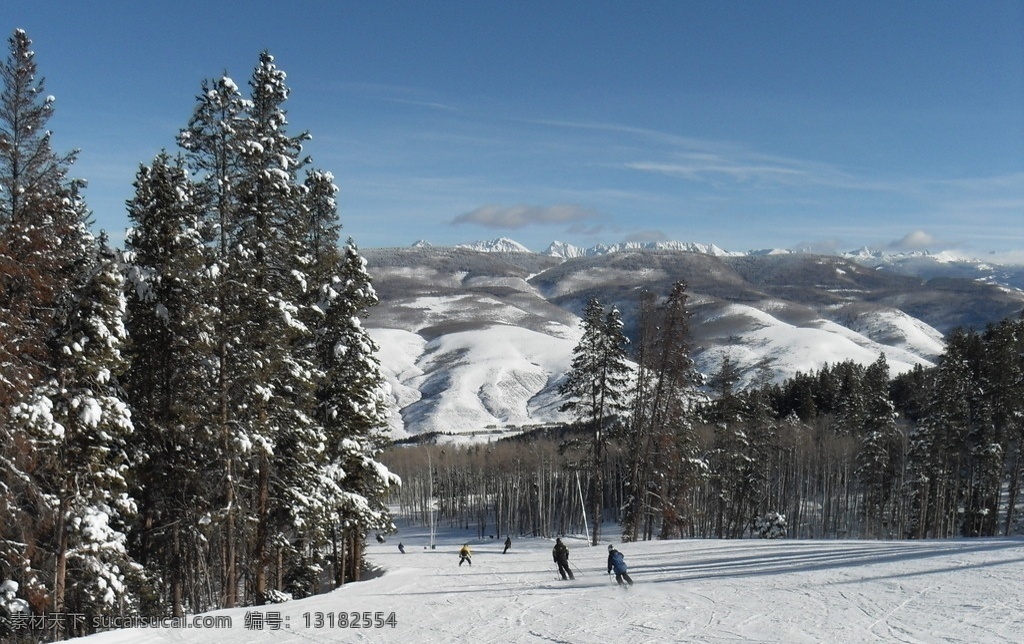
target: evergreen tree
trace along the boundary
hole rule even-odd
[[[829,375],[821,378],[823,389],[834,391],[834,398],[830,404],[820,403],[819,410],[830,410],[834,417],[833,425],[838,435],[859,437],[866,422],[866,404],[864,386],[864,368],[859,364],[849,360],[823,369],[821,373]],[[888,397],[887,389],[883,394]]]
[[[264,51],[250,81],[251,97],[242,156],[243,171],[237,188],[239,201],[239,229],[237,266],[241,288],[240,305],[246,321],[236,353],[239,361],[236,367],[244,374],[236,395],[253,448],[249,465],[255,478],[253,502],[256,528],[251,551],[255,595],[261,602],[267,597],[272,543],[284,549],[300,515],[305,493],[315,482],[313,470],[316,452],[323,450],[323,441],[310,414],[316,377],[310,353],[310,330],[302,321],[301,307],[307,285],[305,270],[309,260],[300,244],[304,227],[299,206],[303,193],[295,175],[307,161],[300,157],[302,142],[309,138],[305,133],[292,137],[286,133],[287,122],[283,105],[289,95],[284,75],[270,54]]]
[[[559,392],[566,400],[560,409],[572,413],[580,424],[592,431],[591,449],[593,469],[591,499],[593,510],[592,545],[598,545],[604,505],[603,471],[605,466],[604,453],[612,425],[626,409],[626,397],[630,371],[625,352],[627,342],[618,310],[613,307],[607,313],[596,298],[590,298],[584,312],[582,337],[573,352],[573,359],[565,380],[559,387]]]
[[[323,311],[323,319],[318,328],[317,341],[319,360],[324,376],[318,391],[317,417],[324,429],[327,448],[324,486],[328,507],[346,545],[341,551],[349,553],[346,578],[358,579],[365,537],[369,531],[389,533],[395,529],[385,501],[389,490],[401,482],[376,460],[389,442],[385,434],[389,409],[390,389],[380,369],[376,344],[359,322],[378,301],[363,260],[351,238],[346,245],[336,276],[321,288],[321,299],[317,307]],[[347,566],[335,560],[336,580],[342,581],[340,574]]]
[[[779,422],[776,418],[772,409],[766,387],[751,388],[743,393],[743,410],[744,420],[750,440],[751,450],[750,465],[745,473],[748,490],[746,501],[749,505],[744,515],[745,519],[769,516],[776,516],[775,521],[785,522],[785,516],[779,516],[779,510],[785,507],[785,499],[778,483],[779,473],[772,470],[780,466],[776,457],[782,456],[780,452]]]
[[[302,205],[303,216],[306,221],[302,244],[310,256],[309,275],[314,284],[326,286],[335,276],[339,259],[339,231],[341,227],[338,221],[337,202],[337,190],[332,173],[320,170],[311,170],[307,174],[303,184],[305,189]],[[310,289],[314,299],[318,299],[321,295],[317,289]]]
[[[736,390],[739,374],[729,357],[725,357],[719,370],[710,380],[713,398],[707,406],[707,418],[714,424],[714,439],[710,460],[710,481],[715,497],[715,532],[718,537],[740,537],[760,514],[757,507],[769,501],[769,463],[776,447],[777,433],[776,422],[765,389]],[[778,507],[766,508],[777,513]]]
[[[134,603],[133,591],[124,579],[135,567],[125,549],[127,523],[136,507],[126,491],[127,445],[133,430],[130,414],[116,381],[128,365],[120,352],[128,338],[123,323],[125,308],[123,278],[117,255],[101,240],[99,256],[91,259],[81,285],[56,330],[51,346],[54,377],[36,387],[26,400],[13,409],[14,422],[24,428],[38,468],[32,474],[44,482],[49,498],[48,516],[52,521],[53,574],[53,611],[92,615],[103,612],[123,611]]]
[[[0,64],[0,234],[0,427],[11,406],[39,381],[47,378],[47,341],[55,316],[79,271],[83,249],[81,213],[76,207],[79,184],[67,177],[77,153],[58,155],[51,148],[51,132],[47,126],[54,110],[54,98],[44,94],[44,82],[39,79],[30,40],[24,31],[16,30],[10,38],[8,58]]]
[[[682,534],[689,512],[687,496],[701,469],[694,450],[693,417],[699,401],[697,393],[700,378],[690,357],[690,313],[687,308],[686,283],[678,282],[673,287],[665,301],[657,306],[652,297],[645,306],[640,325],[641,341],[629,444],[630,464],[630,497],[625,507],[624,538],[630,540],[639,539],[642,530],[644,538],[651,538],[655,521],[660,525],[658,537],[662,538]]]
[[[717,504],[715,515],[716,533],[717,538],[739,537],[745,524],[743,514],[749,489],[748,471],[750,470],[752,446],[743,419],[742,400],[736,388],[740,375],[727,355],[723,360],[718,372],[708,381],[714,394],[710,405],[709,419],[714,425],[714,441],[710,461],[710,480]]]
[[[1005,456],[1007,498],[1006,502],[1007,512],[1003,526],[1003,535],[1009,535],[1014,525],[1024,476],[1024,313],[1019,319],[1005,320],[985,331],[985,341],[988,351],[988,357],[983,366],[988,390],[992,399],[992,421]]]
[[[200,530],[215,502],[208,481],[217,479],[220,460],[217,430],[211,420],[214,409],[207,393],[216,385],[212,366],[215,311],[211,309],[212,291],[204,226],[194,184],[180,162],[161,152],[150,166],[142,166],[136,176],[134,198],[128,202],[128,214],[133,226],[126,237],[128,306],[127,325],[132,341],[129,353],[132,367],[124,380],[135,424],[133,489],[139,504],[139,520],[133,547],[139,560],[162,579],[160,602],[175,616],[209,607],[214,601],[197,590],[211,587],[209,578],[186,583],[191,571],[203,571],[208,557],[208,536]]]
[[[913,480],[912,535],[920,537],[944,538],[962,532],[963,523],[958,511],[964,501],[964,475],[967,470],[968,436],[972,422],[972,401],[975,395],[974,375],[968,361],[967,348],[970,340],[966,332],[957,329],[947,341],[947,349],[936,371],[930,394],[928,414],[912,434],[909,446]]]
[[[362,549],[353,547],[369,528],[384,529],[391,521],[382,510],[382,489],[394,481],[374,459],[380,449],[381,377],[373,353],[376,348],[357,323],[372,294],[367,276],[362,287],[344,273],[348,260],[338,255],[336,189],[328,172],[310,171],[301,185],[297,176],[309,161],[301,155],[306,133],[290,136],[283,106],[290,92],[270,53],[263,52],[250,80],[251,99],[243,99],[231,78],[204,83],[193,118],[179,136],[189,171],[199,179],[193,194],[210,248],[208,332],[213,377],[207,407],[216,420],[221,493],[212,499],[211,526],[205,530],[218,550],[220,605],[236,605],[240,576],[248,580],[247,594],[253,601],[272,601],[285,586],[297,593],[315,592],[317,571],[338,521],[345,522],[353,572],[361,566]],[[352,498],[364,500],[357,513]],[[327,408],[344,410],[330,417]]]
[[[114,314],[89,308],[88,298],[102,294],[103,272],[96,273],[96,241],[88,231],[89,214],[81,195],[82,182],[67,177],[76,153],[57,155],[52,149],[48,122],[53,113],[54,98],[44,95],[43,81],[38,79],[31,43],[24,31],[16,30],[9,40],[9,56],[0,65],[0,243],[0,517],[0,558],[7,562],[34,610],[50,610],[58,606],[86,606],[87,598],[67,597],[66,571],[82,583],[78,588],[86,594],[90,582],[111,569],[89,559],[87,550],[68,550],[77,540],[97,544],[99,528],[82,533],[82,523],[98,517],[104,502],[96,491],[98,477],[84,476],[81,496],[72,484],[74,474],[62,471],[70,450],[92,455],[90,440],[112,442],[97,449],[117,449],[123,419],[113,383],[119,368],[106,360],[101,347],[121,342],[115,303],[108,299],[96,307],[114,306]],[[73,466],[102,468],[104,464],[71,461]],[[97,568],[79,575],[79,563]],[[94,334],[105,330],[113,335],[104,338]]]
[[[1007,388],[1006,376],[1015,373],[1013,357],[1003,354],[990,329],[986,334],[972,334],[970,338],[968,358],[976,385],[971,403],[971,425],[967,434],[968,464],[969,471],[966,483],[969,489],[965,493],[964,524],[962,530],[963,536],[994,536],[997,532],[1007,446],[1005,430],[1005,404],[1000,395]],[[999,365],[995,370],[991,365]]]
[[[862,387],[864,395],[863,425],[858,432],[860,439],[857,472],[864,488],[864,531],[866,535],[882,538],[889,537],[894,521],[892,502],[894,496],[902,486],[903,455],[904,449],[902,437],[897,426],[895,410],[889,394],[890,385],[889,368],[883,353],[865,372]]]
[[[240,573],[239,564],[247,523],[239,520],[242,507],[239,484],[242,478],[242,459],[252,441],[238,415],[236,392],[245,373],[238,367],[245,364],[236,352],[247,321],[241,311],[242,283],[238,268],[240,215],[239,192],[246,138],[245,113],[248,105],[235,82],[226,75],[218,79],[203,81],[193,114],[187,126],[178,134],[178,144],[184,150],[187,167],[199,182],[195,189],[204,227],[209,230],[213,255],[210,271],[215,306],[212,339],[215,382],[209,393],[219,436],[220,473],[211,529],[215,547],[218,551],[219,606],[229,607],[237,605]]]

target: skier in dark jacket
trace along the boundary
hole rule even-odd
[[[506,554],[510,548],[512,544],[512,542],[509,535],[507,537],[504,543],[504,547],[503,554]]]
[[[556,543],[553,549],[553,561],[557,564],[559,573],[562,580],[574,580],[574,576],[569,566],[569,555],[568,548],[562,542],[560,538],[556,538]]]
[[[624,579],[630,586],[634,584],[627,572],[627,568],[622,553],[617,551],[611,543],[608,547],[609,552],[607,568],[609,576],[613,570],[615,571],[617,584],[621,586]]]

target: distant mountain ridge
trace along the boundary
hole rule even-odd
[[[943,351],[943,335],[956,326],[982,327],[1024,309],[1024,291],[996,278],[1016,275],[1011,267],[991,266],[988,270],[922,256],[904,257],[864,254],[859,258],[779,251],[727,252],[714,245],[670,242],[600,246],[585,250],[559,243],[538,254],[509,239],[501,239],[447,248],[419,242],[415,247],[363,250],[381,302],[364,324],[381,347],[381,363],[392,387],[396,411],[391,428],[396,438],[433,431],[482,436],[498,430],[563,421],[557,391],[579,337],[578,317],[590,296],[621,310],[628,334],[635,336],[637,304],[643,289],[664,297],[676,280],[687,281],[692,318],[694,357],[702,373],[714,373],[727,355],[750,383],[760,365],[768,365],[776,381],[847,359],[868,364],[884,352],[894,374],[920,364],[930,366]],[[971,274],[971,280],[949,272]]]
[[[686,242],[627,242],[611,245],[599,245],[587,248],[581,248],[562,242],[555,241],[551,244],[544,254],[568,259],[580,257],[587,257],[627,251],[652,250],[666,250],[698,253],[716,256],[739,255],[742,253],[731,253],[711,244],[705,244]]]

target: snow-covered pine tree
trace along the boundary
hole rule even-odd
[[[338,190],[330,173],[314,169],[306,174],[304,207],[308,227],[305,237],[312,261],[309,272],[311,283],[320,285],[311,295],[309,326],[315,330],[317,364],[322,378],[317,387],[315,417],[322,427],[327,447],[324,456],[320,494],[323,515],[310,522],[307,551],[303,555],[306,567],[319,566],[325,552],[329,552],[335,585],[359,577],[367,531],[388,532],[394,528],[383,500],[389,488],[398,481],[375,459],[388,441],[383,432],[387,417],[387,386],[375,354],[378,348],[359,322],[378,301],[365,262],[351,238],[341,251],[336,195]],[[308,593],[310,589],[299,586],[316,571],[310,570],[291,582],[296,593]],[[316,549],[329,543],[329,550]]]
[[[223,494],[217,498],[210,538],[219,545],[221,606],[236,605],[242,553],[247,555],[248,594],[253,601],[273,600],[280,589],[298,579],[309,579],[337,508],[337,489],[350,493],[348,485],[324,485],[324,472],[334,458],[321,417],[326,366],[321,360],[321,326],[344,306],[317,307],[324,302],[320,285],[338,288],[337,216],[333,178],[323,171],[308,172],[304,186],[297,183],[297,174],[309,161],[300,156],[307,133],[289,137],[283,105],[290,92],[270,53],[263,52],[250,80],[251,99],[243,99],[231,78],[205,83],[192,119],[179,136],[190,171],[198,177],[197,195],[211,233],[214,316],[212,328],[215,374],[213,407],[219,430]],[[352,313],[337,316],[347,324],[356,323],[365,303],[351,303]],[[363,443],[363,455],[376,453],[376,439]],[[378,397],[370,383],[362,395]],[[354,345],[376,348],[359,339]]]
[[[744,420],[751,448],[749,464],[746,475],[749,490],[746,500],[748,512],[755,517],[761,515],[763,510],[768,510],[768,515],[776,513],[777,509],[786,507],[778,476],[772,475],[773,464],[785,457],[780,448],[779,422],[771,406],[766,387],[756,387],[744,391],[742,395]]]
[[[863,366],[850,360],[834,364],[829,370],[832,378],[827,381],[835,385],[833,402],[822,406],[832,409],[834,417],[833,424],[834,431],[841,436],[860,437],[862,429],[865,425],[866,405],[864,386],[864,376],[865,370]],[[831,387],[824,390],[830,391]]]
[[[193,114],[188,125],[178,133],[178,144],[184,150],[187,167],[197,180],[196,195],[201,204],[203,221],[210,231],[213,256],[210,271],[214,292],[211,300],[215,305],[213,332],[215,382],[210,394],[219,437],[220,475],[216,478],[219,488],[212,514],[211,536],[218,555],[217,566],[220,607],[232,607],[239,603],[240,560],[245,554],[244,536],[246,524],[241,518],[240,481],[242,461],[252,442],[239,416],[239,407],[235,398],[244,374],[235,366],[243,364],[236,351],[242,333],[247,323],[240,306],[241,292],[237,258],[239,217],[238,188],[242,171],[242,152],[245,147],[245,115],[248,104],[234,81],[226,75],[214,80],[203,81]]]
[[[84,468],[88,464],[70,460],[67,453],[69,436],[94,437],[115,452],[125,426],[112,381],[119,366],[105,363],[100,346],[116,346],[121,340],[116,310],[90,329],[83,289],[101,289],[105,272],[91,273],[96,266],[96,241],[88,231],[89,214],[79,193],[82,183],[67,176],[77,154],[57,155],[52,149],[48,122],[53,113],[54,98],[44,95],[43,81],[37,78],[32,44],[23,30],[16,30],[9,40],[9,56],[0,66],[3,87],[0,96],[0,517],[0,558],[9,563],[22,592],[36,611],[51,610],[67,601],[61,569],[67,570],[67,539],[92,538],[80,529],[102,502],[92,495],[96,479],[87,476],[81,485],[89,488],[80,495],[67,483],[74,473],[62,470],[65,463]],[[89,336],[94,343],[87,348],[74,333],[91,333],[104,328],[112,334],[108,337]],[[92,566],[84,549],[72,563],[72,576],[77,578],[79,565]],[[99,579],[96,569],[82,573],[91,580]],[[118,307],[111,297],[98,306]],[[80,589],[84,594],[90,588],[84,577]],[[59,576],[64,587],[54,588]],[[55,530],[59,521],[66,529]]]
[[[209,513],[216,507],[223,484],[212,486],[208,482],[220,480],[222,457],[210,391],[215,390],[214,292],[208,264],[210,254],[194,185],[181,162],[161,152],[149,166],[141,166],[136,176],[134,197],[128,202],[128,216],[133,225],[125,239],[127,267],[127,326],[132,342],[128,351],[132,367],[123,381],[133,413],[135,436],[131,446],[135,463],[131,482],[139,507],[138,528],[131,545],[134,554],[158,580],[156,587],[159,613],[179,616],[216,606],[216,598],[205,594],[218,580],[209,576],[205,563],[210,557]]]
[[[348,555],[345,563],[335,561],[335,580],[341,582],[340,572],[348,579],[358,579],[366,534],[371,531],[387,533],[395,529],[385,502],[390,489],[401,481],[377,460],[389,441],[385,433],[389,411],[390,389],[382,373],[376,355],[378,347],[359,321],[378,300],[364,261],[353,241],[349,239],[333,279],[322,287],[318,308],[323,311],[323,318],[317,329],[317,348],[323,378],[317,391],[317,417],[323,426],[327,447],[327,465],[323,487],[330,505],[332,524],[337,526],[345,547],[331,549]]]
[[[331,173],[317,169],[307,171],[303,184],[305,189],[302,202],[303,217],[306,223],[303,238],[311,263],[308,271],[313,284],[325,285],[335,277],[340,256],[340,243],[337,198],[338,188]],[[311,292],[313,304],[317,303],[322,295],[315,287]]]
[[[559,389],[559,394],[566,399],[560,409],[571,413],[580,425],[592,432],[591,451],[593,472],[591,478],[591,501],[593,512],[592,545],[598,545],[604,506],[604,452],[613,424],[626,410],[631,369],[626,358],[627,341],[619,312],[614,306],[607,311],[596,298],[592,297],[586,305],[582,322],[582,336],[574,350],[570,369]]]
[[[743,401],[736,386],[739,381],[739,373],[729,357],[725,355],[718,371],[708,380],[714,395],[708,406],[709,411],[708,418],[714,425],[714,441],[709,463],[711,484],[716,503],[715,518],[715,531],[718,538],[739,538],[746,526],[746,517],[744,513],[750,493],[749,470],[758,465],[752,462],[753,449],[743,415]]]
[[[1024,313],[1021,317],[1014,320],[1006,320],[987,329],[984,336],[988,355],[983,367],[989,393],[992,398],[992,421],[1003,446],[1005,462],[1007,496],[1006,501],[1007,513],[1001,528],[1005,537],[1011,534],[1017,520],[1017,508],[1024,483]]]
[[[66,296],[70,279],[74,279],[81,250],[74,242],[80,237],[78,215],[69,205],[74,185],[67,175],[77,153],[57,154],[51,148],[51,132],[47,127],[54,110],[55,99],[45,94],[43,79],[39,78],[30,39],[20,28],[9,39],[9,56],[0,63],[0,218],[0,427],[10,406],[40,380],[46,378],[47,340],[60,299]]]
[[[133,430],[130,414],[116,380],[128,366],[121,352],[126,342],[124,285],[119,256],[101,238],[97,255],[87,257],[80,283],[64,310],[51,342],[53,376],[35,388],[26,400],[12,410],[13,421],[24,428],[37,467],[32,475],[45,482],[44,489],[49,500],[46,510],[53,530],[48,544],[54,555],[52,574],[53,611],[91,615],[131,611],[135,604],[134,589],[125,580],[137,567],[126,552],[126,526],[135,510],[135,502],[127,495],[127,443]]]
[[[969,335],[962,330],[955,330],[947,340],[947,350],[935,371],[925,418],[911,434],[909,448],[912,481],[911,534],[919,538],[944,538],[960,534],[963,526],[963,517],[959,511],[964,501],[964,476],[967,471],[968,437],[972,420],[971,401],[975,399],[976,385],[974,375],[968,360]]]
[[[1007,450],[1003,423],[996,420],[996,407],[1002,407],[998,383],[1004,381],[1005,373],[1014,371],[1012,358],[996,348],[998,343],[989,341],[991,336],[972,333],[967,356],[977,383],[971,403],[971,423],[967,438],[967,453],[969,472],[966,483],[962,536],[996,536],[998,520],[1004,483],[1004,470]]]
[[[251,96],[242,149],[242,172],[237,188],[239,211],[236,258],[240,308],[246,321],[235,352],[238,359],[235,368],[243,373],[235,402],[242,411],[240,420],[248,430],[252,444],[249,466],[253,481],[254,536],[251,545],[255,600],[263,602],[269,597],[271,561],[289,553],[302,523],[308,491],[315,488],[318,479],[317,464],[326,445],[312,415],[313,397],[318,376],[313,358],[311,329],[302,321],[302,303],[307,299],[309,256],[302,242],[306,227],[301,206],[304,191],[296,175],[308,161],[300,156],[307,133],[289,137],[283,105],[289,94],[284,72],[278,69],[271,54],[263,52],[250,80]],[[284,574],[273,581],[280,591]]]
[[[878,538],[889,538],[895,523],[894,510],[894,497],[899,494],[902,487],[905,448],[903,438],[896,423],[895,409],[889,394],[890,383],[889,368],[884,354],[880,354],[878,359],[866,369],[862,383],[863,401],[863,426],[858,432],[860,446],[857,457],[857,473],[863,488],[863,535]]]

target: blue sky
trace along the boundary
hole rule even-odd
[[[292,94],[287,106],[292,133],[308,129],[314,137],[306,147],[316,166],[335,173],[344,233],[363,247],[406,246],[420,240],[449,244],[506,236],[541,251],[554,239],[578,245],[661,239],[713,243],[726,249],[899,247],[1003,252],[1024,250],[1024,2],[858,1],[567,2],[547,1],[201,2],[41,2],[4,3],[0,25],[27,30],[48,92],[57,98],[52,127],[56,150],[81,149],[74,174],[90,181],[86,196],[96,223],[118,241],[128,223],[123,209],[139,163],[149,163],[161,148],[174,149],[175,134],[189,119],[201,81],[226,73],[244,87],[262,50],[268,49],[288,76]]]

